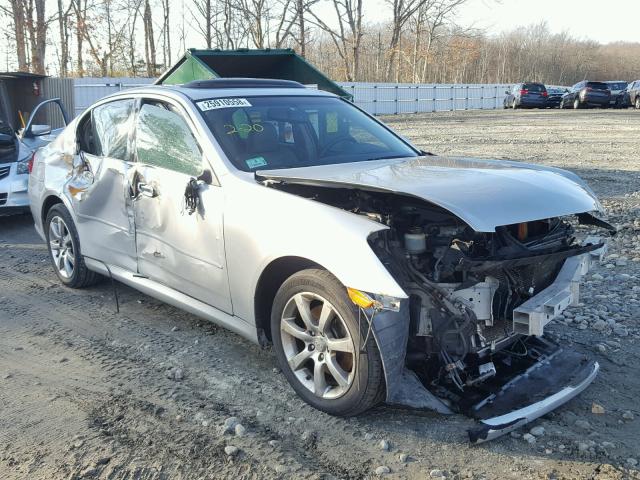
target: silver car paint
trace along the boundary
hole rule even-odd
[[[97,158],[84,158],[90,166],[87,172],[77,151],[75,130],[79,120],[72,122],[57,140],[38,152],[28,190],[37,231],[43,236],[42,205],[51,195],[63,201],[77,226],[87,266],[159,299],[220,324],[256,343],[259,339],[255,323],[255,291],[263,272],[272,262],[284,257],[302,257],[331,271],[345,286],[404,299],[408,297],[370,248],[366,237],[387,227],[362,216],[275,189],[256,181],[255,174],[235,170],[220,148],[192,101],[201,98],[238,96],[238,91],[193,91],[188,99],[179,88],[151,87],[115,95],[93,105],[124,98],[157,98],[181,108],[204,152],[203,165],[213,170],[214,184],[201,188],[201,206],[192,216],[185,213],[179,201],[189,177],[133,163]],[[260,173],[274,179],[359,186],[414,195],[447,208],[478,231],[492,231],[499,225],[601,209],[594,195],[578,178],[569,172],[508,162],[423,157]],[[403,367],[402,354],[407,339],[393,328],[376,328],[374,333],[383,353],[388,388],[390,376],[400,378],[393,366]],[[242,95],[328,95],[312,90],[261,89],[255,92],[243,90]],[[131,195],[138,178],[153,185],[158,196]],[[534,406],[527,419],[547,411],[547,404]],[[398,323],[396,317],[379,317],[391,326]],[[573,395],[564,395],[552,401],[561,403]],[[104,187],[95,184],[98,178],[105,183]]]
[[[261,171],[257,173],[267,178],[293,182],[367,188],[376,190],[407,194],[435,204],[451,212],[478,232],[493,232],[497,226],[513,224],[602,209],[592,191],[566,173],[558,170],[513,162],[431,156],[417,158],[381,160],[340,165],[317,166],[282,170]]]
[[[141,170],[144,166],[121,165],[120,168],[94,160],[89,177],[76,169],[79,164],[74,132],[81,117],[75,120],[56,141],[37,153],[30,188],[32,210],[37,230],[43,236],[42,204],[50,195],[60,198],[70,211],[79,231],[84,254],[112,266],[121,267],[134,272],[149,275],[149,279],[209,302],[215,308],[254,324],[254,293],[264,268],[278,258],[294,256],[305,258],[330,270],[345,286],[406,299],[404,292],[368,246],[368,234],[388,227],[350,213],[257,184],[252,174],[236,171],[225,157],[193,103],[177,90],[157,87],[118,94],[96,103],[94,107],[115,99],[144,97],[161,99],[180,106],[192,125],[194,134],[205,153],[205,161],[213,170],[219,184],[210,186],[203,193],[203,209],[191,216],[166,209],[158,201],[154,212],[157,231],[163,225],[172,224],[171,239],[165,238],[162,247],[159,243],[138,245],[137,268],[131,267],[129,255],[122,253],[123,245],[132,245],[134,235],[126,221],[138,200],[126,201],[125,187],[118,182],[131,182],[132,173],[124,170],[131,168]],[[176,288],[188,272],[173,269],[180,264],[177,257],[191,259],[191,266],[198,264],[216,273],[212,278],[205,274],[191,276],[192,286]],[[275,89],[255,92],[264,94],[327,95],[316,91]],[[98,178],[106,169],[112,173],[108,180],[111,188],[96,189],[90,178]],[[207,224],[208,231],[207,243],[193,236],[194,227],[198,222]],[[84,228],[88,216],[101,221],[101,233],[92,234]],[[186,187],[186,177],[169,196],[179,205],[178,193]],[[224,211],[224,237],[208,217],[221,219]],[[116,208],[108,201],[111,194],[124,199]],[[222,91],[209,92],[209,97],[226,94]],[[93,210],[83,206],[92,202]],[[288,212],[274,217],[273,212]],[[238,92],[226,92],[227,97]],[[150,206],[146,215],[153,214]],[[212,238],[220,242],[211,244]]]

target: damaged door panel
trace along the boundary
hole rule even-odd
[[[135,228],[131,200],[129,190],[133,168],[130,145],[134,111],[134,99],[128,99],[107,103],[97,107],[83,117],[78,124],[77,135],[77,151],[73,159],[73,173],[67,184],[68,193],[77,215],[79,234],[86,239],[83,245],[83,254],[93,258],[98,258],[107,263],[129,269],[136,269]]]
[[[196,181],[198,204],[193,210],[189,210],[185,197],[185,191],[191,180],[204,171],[203,153],[189,126],[180,114],[173,110],[168,103],[148,100],[142,103],[136,126],[136,151],[137,169],[132,189],[132,199],[135,216],[139,274],[184,293],[226,312],[232,312],[226,271],[222,222],[224,200],[220,186]]]

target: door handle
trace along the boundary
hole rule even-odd
[[[153,198],[157,196],[154,187],[145,183],[139,182],[137,185],[137,189],[140,194],[148,197]]]

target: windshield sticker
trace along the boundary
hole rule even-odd
[[[259,157],[255,157],[245,160],[246,165],[251,169],[256,168],[267,165],[267,161],[261,156],[257,156]]]
[[[224,108],[243,107],[250,107],[252,106],[249,101],[245,98],[218,98],[220,99],[215,99],[200,101],[196,103],[201,111],[206,111]]]

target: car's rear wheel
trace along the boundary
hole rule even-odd
[[[640,96],[637,96],[635,100],[634,107],[635,105],[635,109],[640,109]]]
[[[514,98],[512,102],[512,107],[514,110],[518,108],[517,102],[515,98]]]
[[[356,415],[376,405],[383,399],[385,388],[382,361],[372,333],[367,335],[368,325],[363,316],[359,323],[357,307],[349,300],[345,287],[326,270],[310,269],[296,273],[284,282],[276,294],[272,310],[271,330],[275,353],[279,364],[286,378],[297,393],[308,403],[318,409],[333,415],[344,416]]]
[[[576,109],[580,109],[581,107],[581,103],[579,99],[580,98],[575,98],[573,102],[573,108]]]
[[[48,212],[45,223],[45,233],[50,257],[56,274],[61,282],[65,285],[72,288],[83,288],[96,282],[99,277],[96,273],[87,269],[81,254],[79,237],[74,223],[68,210],[63,205],[59,204],[53,206]]]

